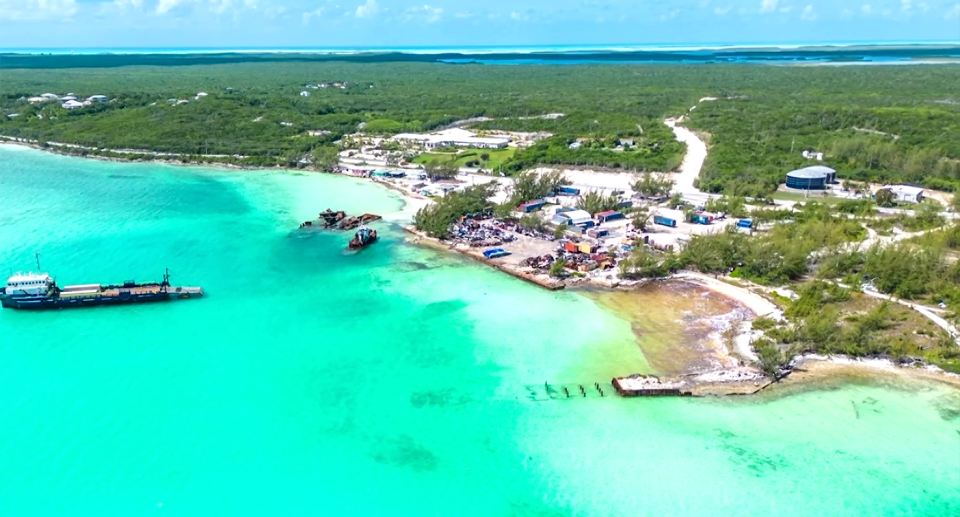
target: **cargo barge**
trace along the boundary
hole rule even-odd
[[[129,280],[120,285],[110,285],[90,284],[59,287],[54,279],[45,273],[19,273],[8,278],[6,287],[0,288],[0,304],[4,308],[34,310],[157,302],[175,299],[197,298],[203,296],[203,289],[199,287],[172,287],[169,282],[169,273],[165,272],[162,282],[138,283]]]

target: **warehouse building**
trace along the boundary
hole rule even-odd
[[[811,166],[789,172],[786,178],[786,185],[788,188],[804,190],[821,190],[826,189],[827,185],[836,182],[836,170],[823,166]]]

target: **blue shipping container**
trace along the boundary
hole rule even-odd
[[[752,228],[752,221],[747,219],[742,219],[737,222],[737,227],[742,228]]]
[[[661,216],[654,216],[654,223],[660,225],[671,227],[676,227],[676,221],[673,219]]]
[[[578,195],[580,194],[580,190],[576,188],[570,187],[560,187],[559,189],[559,193],[563,195]]]

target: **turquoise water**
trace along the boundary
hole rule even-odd
[[[536,388],[544,383],[589,384],[645,368],[628,323],[606,313],[575,292],[548,293],[468,261],[407,245],[395,222],[404,219],[402,200],[371,184],[329,175],[218,170],[83,160],[0,146],[0,263],[4,270],[34,269],[34,251],[61,284],[156,279],[169,267],[175,283],[204,286],[207,298],[164,304],[43,312],[0,311],[0,516],[270,515],[371,515],[584,516],[955,515],[960,513],[960,393],[925,383],[894,389],[871,384],[754,398],[706,399],[622,399],[607,396],[553,400]],[[387,214],[381,243],[356,255],[343,254],[346,234],[290,234],[300,221],[327,207]]]

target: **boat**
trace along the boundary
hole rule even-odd
[[[174,299],[195,298],[203,296],[203,289],[199,287],[172,287],[169,282],[169,272],[165,271],[163,282],[137,283],[131,280],[119,285],[88,284],[59,287],[54,279],[48,273],[17,273],[8,278],[6,286],[0,289],[0,305],[5,308],[33,310],[156,302]]]
[[[378,237],[376,231],[363,226],[356,233],[353,239],[348,243],[348,249],[353,250],[359,250],[364,248],[377,241]]]
[[[510,253],[506,251],[502,248],[494,248],[483,251],[483,255],[488,259],[498,258],[510,255]]]

